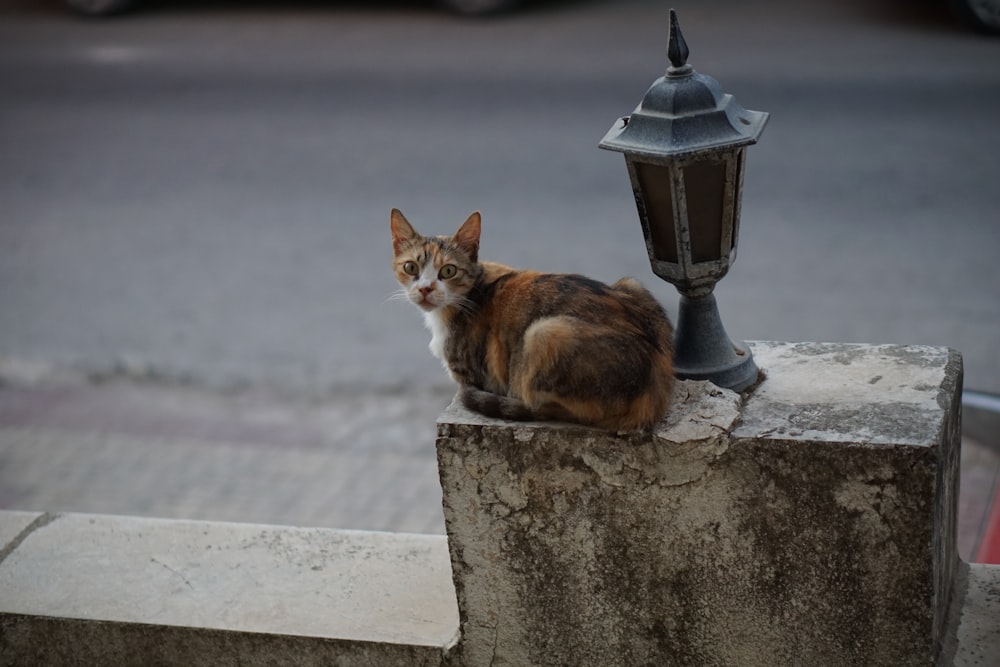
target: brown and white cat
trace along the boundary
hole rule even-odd
[[[673,388],[672,327],[661,305],[633,278],[624,278],[610,286],[580,275],[525,271],[478,259],[481,225],[481,214],[474,212],[453,236],[421,236],[399,211],[394,208],[390,215],[396,277],[410,301],[424,312],[425,321],[432,334],[430,349],[443,363],[459,386],[463,405],[488,416],[517,420],[551,420],[570,421],[617,431],[649,429],[665,415]]]

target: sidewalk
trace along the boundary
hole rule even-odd
[[[107,383],[47,382],[33,386],[0,386],[0,508],[95,513],[426,533],[444,533],[434,444],[436,415],[451,401],[451,393],[437,392],[409,395],[338,395],[324,401],[294,400],[255,392],[225,393],[116,380]]]
[[[0,385],[0,508],[58,512],[62,511],[424,533],[444,533],[434,443],[436,418],[452,397],[443,389],[403,395],[343,394],[320,400],[293,399],[255,391],[223,392],[118,379],[96,384],[79,380]],[[967,410],[960,488],[959,550],[963,558],[1000,563],[1000,450],[982,444],[985,437],[998,433]]]

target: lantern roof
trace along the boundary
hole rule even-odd
[[[668,54],[671,64],[664,75],[654,82],[634,112],[618,121],[599,144],[600,148],[651,158],[670,159],[757,143],[769,115],[765,112],[746,110],[731,95],[723,92],[720,85],[714,78],[698,73],[686,62],[689,52],[677,21],[676,12],[671,8]]]

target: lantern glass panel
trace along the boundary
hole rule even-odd
[[[726,163],[722,161],[697,162],[684,167],[684,187],[690,231],[691,251],[691,262],[696,263],[718,261],[722,255],[723,224],[732,224],[732,220],[724,220],[726,192]]]
[[[737,244],[739,230],[740,208],[740,202],[743,179],[743,170],[745,162],[745,150],[741,148],[737,153],[735,161],[735,170],[733,187],[735,192],[732,211],[732,231],[730,240],[729,251],[731,255],[734,252]]]
[[[672,191],[672,178],[671,169],[666,166],[637,162],[633,164],[643,199],[642,204],[649,229],[648,231],[653,254],[656,260],[678,264],[677,245],[674,217],[674,205]]]

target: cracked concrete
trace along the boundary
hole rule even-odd
[[[56,520],[59,515],[51,513],[43,513],[36,516],[18,533],[9,542],[5,539],[0,540],[4,545],[0,552],[0,565],[33,533]],[[17,513],[15,521],[6,524],[9,531],[11,527],[18,525],[19,520],[23,520],[31,516],[31,513]],[[0,538],[4,538],[3,533],[0,533]]]
[[[756,343],[752,351],[768,378],[745,398],[705,383],[679,382],[670,416],[651,434],[616,434],[564,424],[513,424],[486,419],[453,405],[439,419],[438,457],[463,637],[459,651],[464,665],[622,665],[672,662],[697,665],[860,664],[930,665],[942,635],[955,564],[954,515],[961,360],[949,350],[915,347]]]

